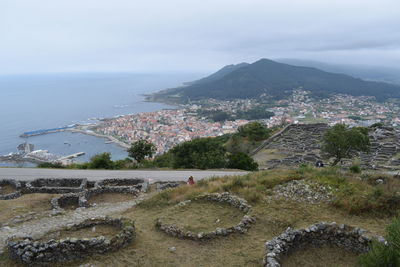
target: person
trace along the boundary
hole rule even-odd
[[[190,176],[188,179],[187,184],[190,185],[196,184],[195,183],[193,176]]]
[[[315,166],[320,168],[323,167],[324,167],[324,163],[320,160],[318,160],[315,165]]]

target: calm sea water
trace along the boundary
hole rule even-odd
[[[96,118],[112,117],[118,115],[152,111],[171,107],[163,104],[143,102],[142,94],[153,92],[161,89],[178,86],[183,82],[196,79],[200,75],[192,74],[142,74],[114,73],[86,74],[62,74],[40,75],[6,76],[0,76],[0,155],[16,152],[16,146],[26,140],[35,145],[35,149],[46,149],[55,154],[66,155],[83,151],[87,154],[78,160],[85,161],[95,154],[103,152],[111,152],[114,159],[123,158],[127,156],[126,152],[114,144],[105,144],[105,139],[74,133],[58,133],[32,137],[25,139],[19,137],[22,132],[63,126],[75,123],[87,123]],[[8,166],[13,164],[0,163],[0,166]]]

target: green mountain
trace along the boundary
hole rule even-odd
[[[214,73],[209,76],[206,77],[192,82],[185,83],[185,85],[204,84],[210,82],[215,81],[236,70],[242,67],[249,65],[249,63],[240,63],[238,64],[234,64],[228,65],[226,66]]]
[[[240,67],[226,67],[210,76],[194,82],[186,86],[161,91],[153,95],[150,99],[169,99],[173,98],[180,101],[195,100],[210,98],[225,100],[236,99],[256,98],[263,94],[268,95],[276,99],[281,99],[286,97],[291,94],[294,89],[301,88],[305,90],[311,91],[314,97],[326,97],[332,94],[347,94],[357,96],[363,95],[374,96],[379,100],[400,97],[400,86],[381,82],[366,81],[343,74],[332,73],[309,67],[296,66],[280,63],[266,59],[262,59],[251,64],[244,64],[232,65]]]

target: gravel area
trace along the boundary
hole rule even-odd
[[[311,203],[328,202],[332,201],[333,197],[332,193],[333,189],[330,186],[322,185],[316,182],[303,180],[294,180],[287,183],[274,187],[273,191],[276,197],[279,198],[290,199],[295,201]]]

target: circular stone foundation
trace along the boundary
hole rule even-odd
[[[88,207],[98,204],[96,203],[92,203],[91,199],[93,199],[102,195],[115,194],[111,196],[111,201],[108,201],[108,203],[127,201],[132,200],[139,195],[139,191],[135,188],[129,186],[125,187],[119,186],[121,187],[107,187],[95,188],[87,190],[83,192],[75,193],[71,193],[65,194],[61,196],[53,198],[51,201],[52,208],[57,210],[62,209],[75,209],[81,207]],[[126,195],[129,196],[133,199],[126,200]],[[124,198],[119,197],[118,195],[125,196]]]
[[[5,200],[14,199],[19,197],[22,195],[21,192],[21,183],[12,179],[2,179],[4,180],[0,180],[0,200]]]
[[[106,217],[105,218],[91,219],[59,231],[77,232],[87,228],[90,229],[101,226],[108,226],[115,227],[118,232],[110,237],[106,237],[102,235],[90,238],[71,238],[43,240],[34,240],[30,239],[20,240],[12,240],[7,243],[8,249],[10,254],[10,258],[18,262],[29,265],[44,265],[57,262],[66,262],[81,259],[94,254],[101,254],[112,251],[115,251],[131,243],[135,236],[135,230],[134,223],[129,220],[121,218],[117,219]],[[53,235],[50,232],[49,236]]]
[[[156,220],[156,227],[162,231],[172,236],[185,239],[200,240],[204,240],[211,239],[215,238],[219,236],[225,236],[234,233],[246,233],[251,224],[255,222],[255,218],[247,214],[250,212],[251,206],[247,204],[246,200],[240,198],[236,196],[231,195],[226,192],[224,193],[218,193],[202,195],[194,199],[178,203],[174,208],[178,208],[182,206],[186,205],[191,202],[198,201],[208,201],[220,203],[225,203],[245,213],[245,214],[237,225],[225,228],[217,228],[213,231],[207,232],[194,232],[188,231],[174,224],[168,224],[163,217]],[[193,212],[198,212],[194,210]]]
[[[289,228],[283,233],[271,240],[266,242],[266,254],[264,258],[264,267],[280,267],[281,265],[280,261],[284,256],[289,254],[295,250],[303,248],[307,246],[312,246],[319,247],[326,244],[336,246],[350,251],[359,254],[368,252],[370,243],[372,242],[372,237],[366,235],[366,230],[342,224],[330,223],[321,222],[310,226],[308,228],[296,230]],[[375,238],[381,242],[385,242],[384,238],[376,235]]]
[[[80,200],[81,205],[91,206],[92,205],[97,204],[97,202],[93,203],[93,200],[98,199],[99,202],[108,202],[108,203],[129,201],[132,200],[139,195],[140,191],[134,187],[126,186],[118,186],[113,187],[106,187],[96,188],[85,191],[84,195],[84,199]],[[111,194],[111,201],[106,201],[108,197],[106,196]],[[104,195],[104,199],[100,199],[102,195]],[[130,195],[129,199],[125,198]]]

